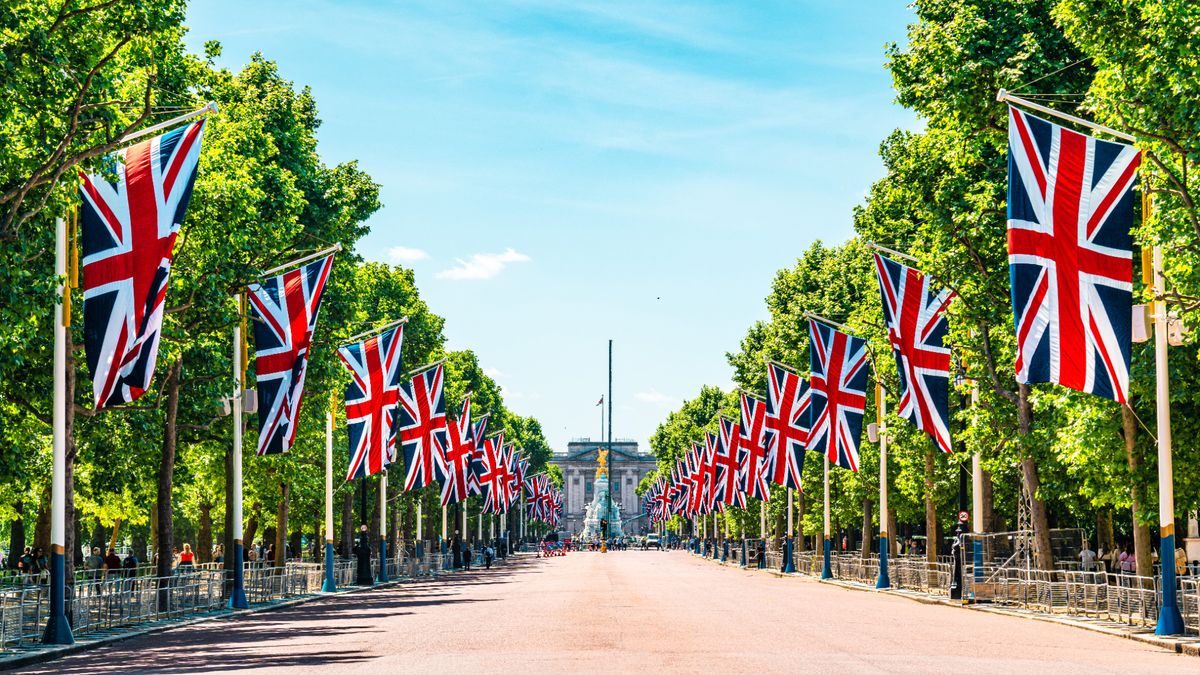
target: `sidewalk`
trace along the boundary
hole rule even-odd
[[[167,620],[145,623],[123,630],[95,631],[76,637],[75,644],[63,646],[52,646],[36,645],[9,652],[0,652],[0,671],[8,670],[43,663],[142,636],[230,617],[242,617],[303,604],[317,600],[364,593],[425,579],[435,579],[462,570],[442,570],[429,577],[405,577],[369,586],[345,586],[332,593],[317,593],[286,600],[277,601],[239,610],[226,609],[182,620]],[[505,558],[496,558],[492,564],[493,568],[517,559],[524,554],[515,553]]]
[[[860,592],[883,593],[925,604],[931,604],[1002,615],[1069,626],[1116,637],[1129,639],[1153,645],[1168,651],[1194,656],[1200,656],[1200,636],[1176,636],[1166,637],[1154,635],[1153,630],[1107,620],[1073,616],[1064,616],[1000,605],[984,604],[966,604],[944,596],[910,590],[892,589],[880,589],[858,582],[835,579],[824,580],[801,573],[786,574],[773,568],[741,567],[738,562],[714,560],[710,557],[703,559],[728,567],[766,573],[783,578],[795,578],[810,583],[826,584]]]

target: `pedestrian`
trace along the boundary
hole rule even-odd
[[[495,553],[494,549],[490,543],[484,549],[484,556],[485,569],[490,569]]]
[[[1134,553],[1134,547],[1132,543],[1128,543],[1118,559],[1120,566],[1121,574],[1137,574],[1137,569],[1136,556]]]
[[[115,549],[110,547],[104,561],[105,577],[116,577],[120,576],[122,565],[120,558],[116,554]]]
[[[465,571],[470,571],[471,556],[471,549],[469,543],[464,540],[461,545],[463,567]]]
[[[39,583],[44,584],[48,583],[49,579],[48,561],[42,547],[36,548],[33,556],[32,571]]]
[[[1081,561],[1082,571],[1089,572],[1093,571],[1096,558],[1096,553],[1090,549],[1088,541],[1084,540],[1082,549],[1079,554]]]
[[[214,548],[213,557],[213,562],[218,563],[224,563],[223,545],[219,544]]]
[[[23,577],[27,577],[32,574],[33,556],[31,547],[26,546],[18,561],[18,571]]]
[[[1177,575],[1182,576],[1188,574],[1187,559],[1185,550],[1181,547],[1176,547],[1174,555]]]
[[[90,554],[85,561],[85,567],[87,578],[94,581],[100,577],[104,564],[104,560],[99,547],[93,547]]]
[[[179,554],[178,563],[176,570],[177,573],[191,572],[194,568],[194,556],[189,543],[183,543],[183,551]]]
[[[122,565],[125,577],[130,578],[136,576],[137,569],[139,561],[134,551],[132,549],[124,560]]]

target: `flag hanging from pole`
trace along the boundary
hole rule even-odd
[[[1009,107],[1008,244],[1012,303],[1017,340],[1016,378],[1023,383],[1049,382],[1127,403],[1132,324],[1132,193],[1141,154],[1134,146],[1096,139]]]
[[[250,286],[248,295],[254,320],[256,378],[259,400],[259,435],[257,449],[258,455],[286,453],[294,442],[302,399],[310,345],[315,328],[325,285],[333,265],[333,254]]]
[[[866,399],[865,389],[868,379],[866,341],[810,319],[811,402],[809,407],[811,429],[808,446],[814,452],[825,453],[831,463],[857,472],[859,463],[859,446]]]
[[[362,341],[339,347],[338,354],[352,378],[346,388],[345,397],[350,456],[346,480],[374,475],[396,460],[396,438],[398,427],[398,405],[401,376],[400,361],[403,328],[401,324]]]
[[[741,464],[742,489],[748,497],[769,501],[769,481],[770,475],[764,436],[766,406],[763,402],[748,396],[745,392],[741,392],[741,421],[735,441],[738,448],[739,460]]]
[[[773,483],[796,490],[802,489],[801,482],[804,455],[809,439],[809,382],[780,364],[772,362],[768,364],[768,395],[764,418],[764,434],[768,466]]]
[[[915,269],[876,253],[874,257],[889,340],[897,365],[900,381],[900,398],[897,413],[931,436],[937,446],[944,452],[952,452],[949,424],[949,382],[951,355],[944,343],[948,323],[944,313],[956,296],[951,291],[933,288],[927,276]]]
[[[439,363],[416,374],[411,381],[400,385],[400,439],[405,461],[405,478],[404,489],[411,491],[445,479],[445,457],[447,438],[447,426],[444,395],[444,366]]]
[[[104,174],[81,174],[81,221],[84,300],[84,348],[93,383],[93,400],[97,410],[137,400],[149,388],[156,364],[174,244],[187,211],[198,168],[204,119],[136,144],[111,157],[117,179],[111,183]]]
[[[461,412],[458,418],[447,425],[447,439],[445,453],[445,477],[442,482],[441,505],[446,506],[450,504],[465,501],[469,493],[469,478],[472,472],[472,461],[474,456],[476,445],[470,420],[470,396],[464,398]]]

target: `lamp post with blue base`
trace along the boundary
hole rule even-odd
[[[1160,505],[1160,556],[1162,575],[1160,611],[1155,631],[1156,635],[1177,635],[1185,632],[1176,594],[1177,582],[1174,561],[1175,555],[1173,479],[1168,364],[1168,321],[1165,302],[1157,299],[1154,303],[1156,372],[1159,501]],[[1162,298],[1165,292],[1161,245],[1153,248],[1153,286],[1156,298]],[[1143,196],[1144,219],[1149,212],[1150,197]]]
[[[231,409],[233,420],[233,447],[230,460],[230,479],[232,514],[229,522],[233,530],[233,544],[231,569],[233,578],[227,605],[229,609],[248,609],[248,603],[244,588],[244,570],[245,554],[243,541],[240,535],[243,523],[242,454],[243,435],[242,420],[245,390],[245,355],[243,351],[245,335],[245,302],[244,295],[238,294],[238,316],[243,317],[234,327],[233,338],[234,348],[233,357],[235,381],[235,390],[231,403]]]
[[[389,581],[387,566],[387,526],[386,522],[387,504],[387,483],[388,473],[385,467],[380,474],[379,513],[379,568],[377,578],[380,583],[385,583]]]
[[[886,413],[886,393],[881,385],[877,381],[876,385],[877,401],[877,424],[880,452],[880,477],[879,482],[880,496],[879,500],[880,505],[879,569],[876,585],[878,589],[890,589],[890,579],[888,571],[889,556],[888,515],[888,473]]]
[[[333,406],[335,401],[335,396],[331,395],[329,408],[326,421],[326,459],[325,504],[325,529],[326,541],[324,549],[324,578],[322,586],[322,592],[334,592],[337,588],[334,572],[334,547],[333,502],[333,440],[334,418]]]
[[[832,578],[831,561],[831,534],[830,529],[831,525],[830,508],[829,462],[828,455],[824,455],[824,512],[823,535],[823,560],[821,578],[826,579]]]
[[[795,573],[793,549],[794,515],[793,517],[793,495],[792,490],[789,486],[786,491],[787,499],[787,535],[784,542],[784,561],[783,572],[788,574]]]
[[[48,620],[42,638],[44,645],[68,645],[74,643],[72,631],[65,614],[65,594],[66,590],[65,559],[66,524],[65,519],[66,478],[66,332],[69,319],[64,317],[64,302],[55,304],[54,317],[52,443],[51,545],[50,560],[50,600]],[[66,278],[67,240],[65,221],[59,217],[56,222],[56,247],[55,260],[56,274],[60,281],[58,292],[60,297],[70,292],[62,281]]]

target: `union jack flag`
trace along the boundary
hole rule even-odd
[[[687,477],[689,481],[688,488],[688,516],[705,513],[704,508],[704,481],[705,477],[704,462],[705,452],[693,442],[691,451],[687,457]]]
[[[898,415],[911,421],[920,429],[926,432],[944,452],[952,452],[949,424],[949,405],[948,396],[951,349],[943,345],[947,330],[946,310],[956,296],[951,291],[934,289],[924,273],[876,253],[875,261],[888,335],[896,361],[901,385]]]
[[[495,514],[503,513],[507,508],[506,493],[511,482],[511,471],[503,441],[503,433],[485,440],[482,462],[483,470],[479,477],[483,491],[484,507],[483,512]]]
[[[81,174],[81,221],[84,287],[84,344],[97,410],[138,400],[150,386],[157,358],[166,295],[174,245],[188,207],[198,168],[204,120],[131,146],[114,158],[116,182],[109,182],[104,175]]]
[[[1017,339],[1016,374],[1021,383],[1049,382],[1127,403],[1132,323],[1132,192],[1141,153],[1132,146],[1098,139],[1070,130],[1010,107],[1008,207],[1008,242],[1012,302]]]
[[[809,382],[780,364],[771,361],[768,365],[768,396],[764,418],[764,435],[768,466],[770,467],[771,481],[785,487],[800,490],[804,455],[809,439]]]
[[[326,282],[332,269],[333,259],[331,255],[250,286],[248,295],[254,320],[254,331],[256,347],[256,371],[259,402],[259,435],[257,449],[259,455],[285,453],[293,446],[297,428],[310,347]]]
[[[830,462],[857,472],[859,460],[858,448],[866,402],[865,390],[868,379],[866,341],[810,319],[811,402],[810,406],[811,432],[808,446],[813,452],[826,453]]]
[[[762,401],[752,398],[742,391],[741,396],[741,420],[735,440],[738,450],[742,479],[741,489],[750,497],[769,501],[769,468],[764,436],[766,406]]]
[[[470,419],[470,398],[466,397],[463,402],[461,413],[457,419],[447,425],[447,441],[445,451],[445,477],[442,482],[441,501],[442,506],[466,500],[469,493],[469,481],[473,473],[472,464],[476,448],[476,444]]]
[[[720,507],[717,498],[716,471],[716,450],[717,438],[713,433],[705,432],[705,444],[701,452],[702,500],[702,506],[701,513],[707,514]]]
[[[690,478],[687,473],[686,456],[679,460],[672,469],[671,488],[671,510],[673,514],[687,514],[688,512]]]
[[[737,448],[739,432],[737,423],[724,417],[719,417],[719,426],[714,455],[714,464],[717,472],[715,478],[716,498],[724,504],[735,505],[744,508],[746,495],[742,488],[743,482]]]
[[[482,495],[482,488],[479,477],[482,472],[483,448],[486,436],[486,432],[489,415],[485,413],[474,425],[472,433],[474,448],[471,458],[470,468],[467,475],[468,495]]]
[[[396,437],[398,422],[398,404],[401,375],[400,360],[403,328],[402,324],[360,342],[343,346],[338,349],[338,354],[352,377],[351,382],[347,385],[345,395],[350,454],[346,480],[374,475],[396,460]]]
[[[410,383],[401,383],[400,398],[401,407],[400,422],[400,438],[403,451],[406,471],[404,490],[414,490],[445,479],[446,471],[445,455],[447,440],[447,424],[444,395],[444,367],[440,363],[415,375]]]

